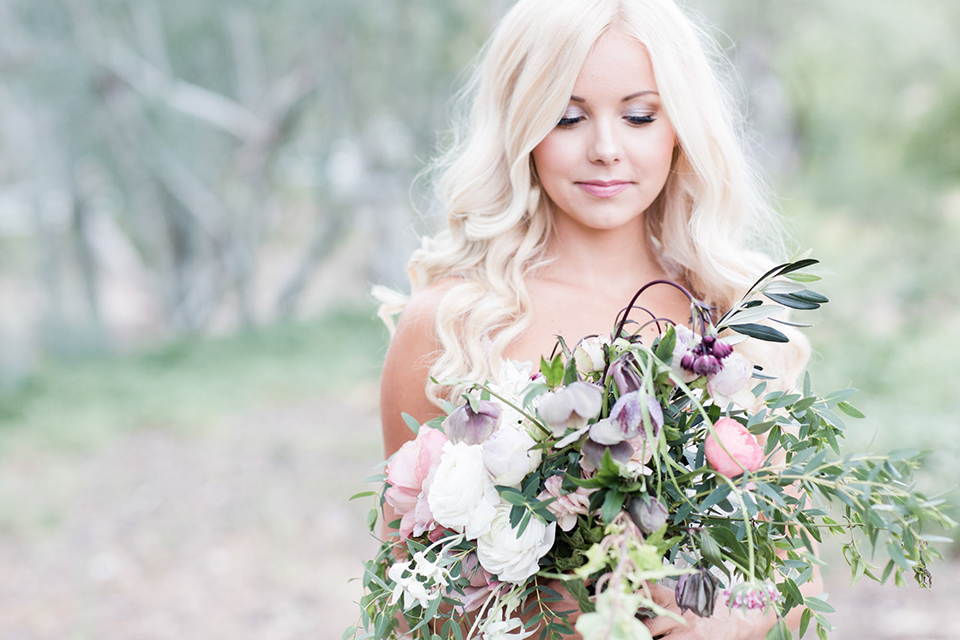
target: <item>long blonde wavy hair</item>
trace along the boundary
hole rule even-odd
[[[664,269],[706,303],[721,311],[729,309],[781,251],[779,226],[767,194],[745,156],[742,125],[730,94],[719,80],[727,64],[712,38],[671,0],[520,0],[501,20],[481,54],[480,63],[460,99],[471,106],[450,149],[433,164],[437,199],[446,215],[448,228],[426,239],[407,264],[412,293],[444,280],[445,291],[436,313],[436,334],[440,347],[430,370],[434,379],[494,380],[504,352],[531,324],[530,301],[524,279],[548,259],[545,251],[551,231],[550,203],[538,185],[530,153],[556,125],[566,109],[580,69],[601,34],[613,28],[636,38],[649,53],[664,111],[676,131],[678,145],[664,189],[644,215],[648,242]],[[794,379],[808,358],[807,344],[798,333],[787,346],[757,345],[746,355],[786,380]],[[383,303],[380,314],[392,329],[391,317],[402,310],[406,297],[380,288],[375,293]],[[458,397],[430,382],[425,391],[435,403],[441,395]]]

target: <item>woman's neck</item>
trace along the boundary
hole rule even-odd
[[[593,229],[584,227],[558,216],[553,235],[548,244],[548,254],[553,260],[539,272],[537,277],[604,294],[620,294],[624,291],[635,291],[637,287],[651,280],[664,277],[663,269],[653,255],[645,239],[646,229],[641,217],[629,225],[613,229]]]

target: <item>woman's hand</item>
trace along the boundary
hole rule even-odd
[[[682,624],[667,616],[661,616],[643,621],[654,638],[665,635],[670,640],[763,640],[776,621],[776,614],[771,607],[765,615],[762,610],[742,612],[738,609],[730,609],[718,601],[712,616],[705,618],[697,616],[691,611],[681,614],[673,591],[657,584],[650,584],[651,593],[655,602],[661,606],[683,617],[687,624]]]

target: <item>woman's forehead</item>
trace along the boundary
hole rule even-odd
[[[592,99],[613,99],[622,100],[657,93],[657,86],[647,48],[633,37],[615,29],[606,32],[600,37],[588,55],[577,77],[572,96],[588,102]]]

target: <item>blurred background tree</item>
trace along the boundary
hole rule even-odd
[[[216,415],[244,413],[256,402],[293,404],[375,380],[385,341],[367,293],[371,282],[405,288],[404,263],[421,235],[437,227],[427,182],[414,179],[445,140],[451,117],[450,101],[507,0],[0,0],[0,446],[39,432],[46,447],[69,441],[93,451],[132,428],[182,426],[199,429]],[[952,334],[960,305],[960,4],[951,0],[810,0],[800,3],[763,0],[688,0],[704,16],[736,67],[741,100],[753,129],[752,153],[769,174],[798,248],[812,247],[824,264],[824,290],[832,299],[809,334],[817,352],[812,367],[822,391],[854,383],[868,420],[851,426],[848,440],[856,447],[933,449],[922,480],[931,491],[947,491],[956,506],[960,436],[954,402],[960,346]],[[0,509],[0,530],[22,517],[16,508]]]

